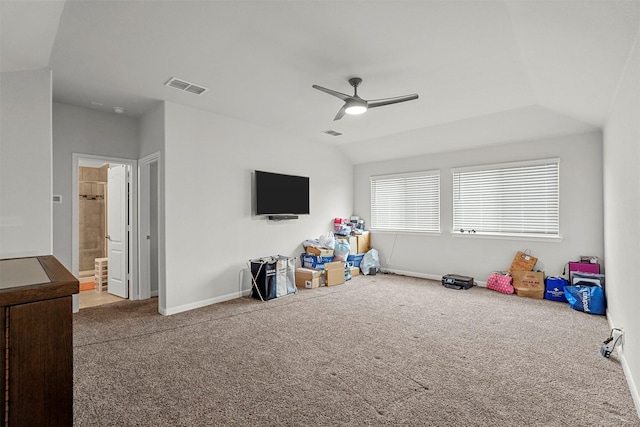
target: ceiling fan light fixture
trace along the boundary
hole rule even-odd
[[[345,113],[351,115],[357,115],[362,114],[367,111],[367,107],[366,102],[354,99],[346,100],[345,107]]]
[[[366,112],[367,108],[363,106],[350,106],[345,109],[346,114],[355,115],[364,114],[362,113]]]
[[[392,104],[418,99],[418,95],[414,94],[395,97],[391,98],[371,100],[367,101],[359,97],[357,92],[357,88],[363,80],[357,77],[349,78],[349,83],[354,89],[354,93],[352,96],[316,85],[312,85],[313,88],[326,93],[342,100],[344,104],[339,110],[333,120],[340,120],[345,114],[354,115],[363,114],[369,109]]]

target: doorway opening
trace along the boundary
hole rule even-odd
[[[81,293],[73,296],[73,311],[77,312],[80,308],[129,299],[138,299],[137,264],[137,212],[136,203],[137,199],[136,160],[121,159],[79,154],[73,153],[72,216],[72,273],[80,279]]]
[[[78,230],[79,240],[79,270],[78,277],[80,282],[79,309],[125,300],[125,295],[116,294],[109,292],[108,283],[108,249],[109,228],[108,220],[113,218],[107,213],[112,207],[107,205],[109,198],[113,196],[113,191],[109,191],[109,179],[111,167],[125,168],[123,164],[106,163],[102,162],[81,160],[79,164],[78,176],[79,194],[79,226]],[[126,200],[116,202],[117,205],[129,202]],[[119,193],[117,197],[123,197]]]
[[[95,164],[84,161],[80,163],[78,174],[79,180],[79,277],[81,284],[81,290],[94,289],[97,285],[98,289],[101,283],[97,280],[94,287],[94,278],[99,279],[95,274],[96,260],[100,260],[106,257],[107,215],[106,206],[108,162],[99,166],[102,162]]]

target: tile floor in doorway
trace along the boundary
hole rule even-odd
[[[89,307],[101,305],[115,302],[119,301],[123,301],[124,299],[106,292],[97,292],[93,290],[80,291],[79,308],[81,309]]]
[[[93,278],[85,278],[81,277],[80,280],[81,289],[86,289],[80,291],[79,300],[79,308],[81,309],[125,300],[123,298],[110,294],[106,291],[98,292],[94,289],[87,289],[87,285],[93,281]]]

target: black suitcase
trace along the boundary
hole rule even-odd
[[[474,283],[474,279],[472,277],[459,275],[455,274],[448,274],[442,277],[442,285],[448,288],[460,290],[461,289],[468,289],[472,287]]]

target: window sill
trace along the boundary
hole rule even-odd
[[[394,230],[390,230],[370,229],[369,231],[372,233],[387,234],[391,234],[398,235],[396,234],[411,235],[418,235],[437,236],[441,236],[442,234],[441,232],[421,231]]]
[[[449,232],[453,238],[478,238],[483,239],[506,240],[528,241],[547,242],[551,242],[560,243],[564,239],[560,236],[543,236],[507,234],[478,233],[463,233],[455,231]]]

